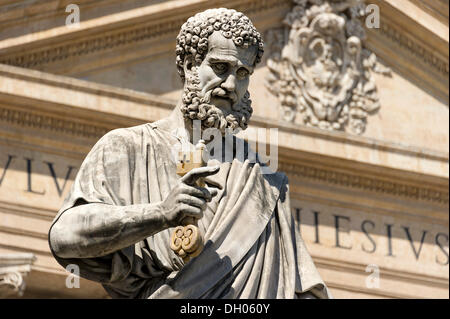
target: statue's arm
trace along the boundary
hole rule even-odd
[[[99,203],[89,203],[76,206],[65,211],[53,225],[49,232],[49,243],[54,254],[61,258],[92,258],[104,256],[134,244],[165,229],[183,224],[186,217],[200,219],[206,206],[206,202],[210,201],[217,193],[217,189],[212,189],[193,186],[198,178],[204,177],[214,174],[219,170],[219,166],[195,168],[185,175],[171,191],[163,201],[157,203],[122,206]]]
[[[64,212],[53,225],[50,231],[49,238],[50,245],[56,256],[63,258],[90,258],[104,256],[134,244],[152,235],[169,227],[168,220],[162,212],[162,207],[161,203],[124,206],[116,206],[100,203],[93,203],[73,207]]]

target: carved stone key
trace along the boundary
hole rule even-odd
[[[203,237],[195,223],[196,223],[195,219],[191,217],[188,217],[183,221],[188,225],[184,226],[177,226],[172,234],[170,246],[172,250],[186,262],[200,254],[204,246]],[[178,161],[176,173],[182,177],[192,169],[202,167],[206,165],[203,159],[203,152],[206,146],[203,140],[201,140],[196,144],[196,149],[192,152],[180,152]],[[196,182],[197,186],[201,187],[205,186],[204,180],[200,177]]]

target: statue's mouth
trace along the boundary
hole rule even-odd
[[[211,100],[212,104],[226,112],[228,112],[232,111],[233,105],[235,104],[235,100],[228,96],[224,96],[214,95]]]
[[[212,98],[214,98],[220,101],[224,101],[226,102],[231,106],[235,104],[237,100],[237,96],[236,93],[232,92],[228,92],[223,89],[219,87],[217,87],[213,90],[212,94]]]

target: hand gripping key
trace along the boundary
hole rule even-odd
[[[184,222],[186,226],[177,226],[172,234],[170,245],[171,249],[187,263],[190,259],[199,255],[203,249],[204,245],[203,237],[195,223],[196,223],[195,219],[191,217],[187,217]],[[193,152],[179,152],[179,159],[177,163],[177,174],[182,177],[188,173],[191,169],[207,166],[203,159],[203,152],[205,148],[204,140],[200,140]],[[203,178],[198,178],[195,182],[195,186],[204,187],[205,185]]]

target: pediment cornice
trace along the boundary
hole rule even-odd
[[[163,37],[166,33],[177,34],[181,26],[186,20],[191,15],[211,7],[218,7],[223,6],[232,7],[245,12],[250,15],[254,15],[261,11],[266,11],[278,8],[289,8],[291,0],[248,0],[240,1],[232,0],[228,1],[218,0],[212,1],[198,0],[188,1],[179,0],[165,2],[114,14],[82,22],[78,28],[69,28],[64,26],[15,38],[0,41],[0,63],[24,67],[35,68],[57,61],[67,59],[73,56],[86,55],[94,52],[123,46],[132,43],[137,43],[152,38]]]
[[[432,15],[423,10],[412,1],[404,0],[374,0],[373,3],[380,7],[380,29],[367,29],[367,47],[377,54],[382,61],[420,87],[426,90],[448,105],[449,93],[448,89],[449,81],[449,38],[448,19],[446,24]]]

